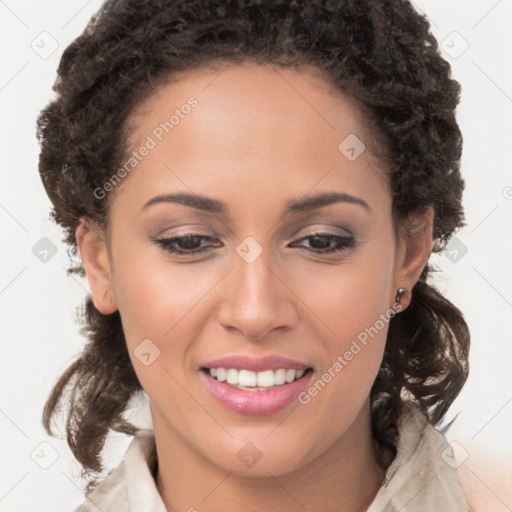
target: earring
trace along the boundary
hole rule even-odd
[[[395,301],[398,305],[400,303],[402,295],[406,293],[408,291],[407,288],[401,287],[397,290],[396,298],[395,296]]]

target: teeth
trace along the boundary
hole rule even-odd
[[[275,378],[274,371],[270,370],[268,370],[263,372],[259,372],[254,375],[256,375],[258,387],[273,387],[275,384]]]
[[[256,372],[245,370],[241,370],[238,372],[234,369],[233,371],[238,373],[238,379],[234,384],[238,384],[242,386],[251,387],[255,387],[258,379]],[[258,385],[262,385],[259,382]]]
[[[281,385],[285,383],[286,382],[286,378],[287,370],[281,369],[280,369],[274,372],[274,381],[275,385]],[[294,374],[293,379],[294,380],[295,379],[295,375]],[[293,371],[292,369],[291,372]]]
[[[253,388],[251,389],[266,388],[270,388],[292,382],[300,378],[304,374],[304,370],[285,369],[271,370],[256,372],[244,369],[240,370],[235,369],[215,368],[208,368],[210,375],[220,382],[226,382],[231,385],[242,389]]]
[[[227,372],[227,379],[226,379],[228,384],[234,385],[238,384],[238,371],[235,369],[228,369]]]

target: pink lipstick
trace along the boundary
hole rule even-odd
[[[235,355],[210,361],[201,367],[201,374],[213,396],[225,407],[240,414],[257,415],[270,414],[282,409],[294,401],[297,397],[306,387],[314,370],[305,363],[280,356],[268,356],[261,358],[254,358],[243,355]]]

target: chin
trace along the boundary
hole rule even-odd
[[[286,435],[284,428],[280,435],[275,435],[275,439],[268,439],[269,432],[273,430],[265,429],[264,433],[255,434],[252,438],[245,433],[244,440],[230,438],[229,447],[222,443],[218,443],[220,453],[212,453],[207,447],[208,453],[203,452],[204,456],[223,471],[242,477],[267,478],[271,475],[276,476],[285,475],[295,471],[316,457],[308,448],[307,436],[301,435],[295,428],[293,435]]]

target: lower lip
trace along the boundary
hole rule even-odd
[[[206,371],[201,371],[212,394],[222,405],[231,410],[238,413],[250,415],[257,415],[270,414],[279,411],[294,401],[301,392],[306,388],[312,374],[312,370],[308,370],[302,377],[291,383],[284,384],[276,388],[265,390],[242,390],[234,387],[224,382],[220,382],[212,377]]]

